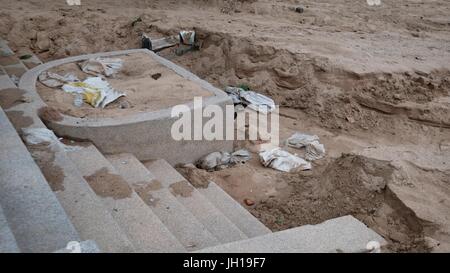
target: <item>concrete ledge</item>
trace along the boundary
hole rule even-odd
[[[228,253],[232,252],[243,253],[324,253],[349,252],[366,252],[366,244],[370,241],[377,241],[382,245],[386,244],[384,239],[352,216],[342,216],[344,217],[335,218],[316,225],[307,225],[249,239],[204,249],[198,252],[209,253]]]
[[[176,119],[171,117],[171,107],[157,111],[141,113],[121,117],[109,118],[78,118],[62,114],[63,119],[59,121],[45,120],[46,125],[58,135],[78,139],[91,140],[102,153],[132,153],[140,160],[163,158],[173,165],[177,163],[187,163],[195,161],[205,154],[219,150],[232,151],[233,141],[176,141],[172,139],[170,131],[172,125]],[[44,71],[56,66],[72,62],[80,61],[95,57],[101,57],[114,56],[139,52],[148,54],[158,62],[188,80],[192,81],[213,94],[213,96],[203,97],[203,106],[212,105],[218,105],[224,109],[226,105],[230,105],[233,103],[225,93],[186,70],[146,49],[132,49],[134,50],[117,51],[104,53],[90,54],[67,58],[46,63],[33,68],[23,75],[19,83],[19,87],[32,93],[34,98],[38,97],[36,89],[37,76]],[[193,102],[186,104],[193,113]]]

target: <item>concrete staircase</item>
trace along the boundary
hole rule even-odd
[[[47,131],[51,137],[40,142],[31,144],[26,138],[36,130],[48,130],[38,117],[29,112],[31,125],[8,117],[5,112],[28,108],[20,104],[4,111],[0,108],[0,218],[0,252],[71,252],[66,247],[70,241],[80,242],[81,252],[301,252],[362,252],[368,241],[375,240],[384,243],[382,238],[357,220],[350,216],[333,219],[315,226],[305,226],[273,233],[237,202],[212,181],[207,188],[195,188],[168,163],[162,159],[142,163],[132,154],[104,155],[91,143],[75,143],[63,144],[51,131]],[[3,91],[13,92],[15,85],[12,68],[27,65],[10,51],[5,42],[0,39],[0,98]],[[34,55],[33,62],[39,62]]]

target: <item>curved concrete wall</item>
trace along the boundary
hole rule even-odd
[[[171,118],[171,107],[153,112],[147,112],[112,118],[78,118],[62,114],[63,119],[59,121],[44,120],[47,126],[59,136],[92,141],[103,153],[122,153],[126,152],[134,154],[139,160],[146,160],[162,158],[173,164],[194,162],[202,156],[215,151],[231,151],[233,147],[233,141],[209,141],[205,140],[177,141],[171,137],[171,127],[177,118]],[[39,105],[46,105],[36,92],[36,82],[39,74],[53,67],[67,63],[85,60],[91,58],[113,56],[139,52],[149,54],[152,58],[186,79],[196,83],[215,95],[203,98],[203,107],[210,105],[219,105],[225,111],[225,105],[232,105],[232,101],[224,92],[186,70],[146,49],[128,50],[82,55],[53,61],[40,65],[30,70],[22,76],[18,87],[25,90],[36,100],[40,100]],[[189,108],[193,117],[193,102],[186,104]]]

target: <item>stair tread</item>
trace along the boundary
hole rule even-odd
[[[20,252],[19,248],[17,244],[14,236],[12,232],[9,227],[8,223],[3,213],[3,211],[1,207],[0,208],[0,253],[16,253]]]
[[[42,170],[49,169],[53,173],[59,170],[64,174],[64,178],[57,184],[52,181],[51,177],[46,180],[50,182],[51,187],[79,234],[82,240],[94,239],[102,251],[109,252],[133,252],[133,246],[125,234],[99,199],[82,176],[75,165],[69,158],[63,146],[59,141],[55,135],[49,146],[43,144],[37,145],[29,145],[28,149]],[[46,171],[43,171],[45,177]]]
[[[80,172],[111,214],[128,237],[138,252],[181,252],[186,250],[181,244],[167,229],[159,219],[146,205],[118,173],[104,156],[92,145],[85,145],[68,152],[69,157],[75,164]]]
[[[202,194],[222,212],[226,216],[240,229],[249,237],[254,237],[266,234],[272,232],[246,209],[243,207],[214,182],[210,181],[210,182],[207,188],[198,188],[199,192]]]
[[[162,188],[156,179],[140,161],[131,154],[108,155],[107,158],[119,173],[133,188],[148,206],[161,220],[164,224],[185,247],[189,250],[195,250],[219,244],[220,242],[181,204],[177,200],[166,188]]]
[[[240,240],[247,238],[247,236],[231,221],[206,198],[188,182],[166,161],[162,159],[157,160],[144,163],[145,167],[152,173],[161,184],[161,186],[169,190],[177,199],[181,203],[222,243]]]
[[[334,252],[365,252],[367,243],[371,241],[378,241],[382,247],[387,242],[379,235],[367,227],[361,222],[351,216],[342,216],[344,217],[335,218],[316,225],[307,225],[260,236],[237,242],[229,243],[200,250],[199,252],[210,253],[226,253],[230,252],[247,253],[304,253],[315,252],[325,253]]]
[[[0,202],[9,225],[15,236],[19,248],[24,252],[50,252],[65,246],[68,241],[79,240],[79,236],[62,207],[53,193],[43,175],[31,156],[12,125],[1,108],[0,109],[0,149],[1,150],[0,157]]]

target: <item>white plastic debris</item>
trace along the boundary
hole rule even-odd
[[[81,0],[66,0],[66,3],[70,6],[72,6],[77,5],[77,6],[81,5]]]
[[[253,91],[247,91],[241,88],[237,87],[226,87],[225,92],[229,95],[232,100],[234,104],[242,104],[256,111],[264,113],[272,112],[275,108],[275,102],[270,98],[266,96]]]
[[[97,76],[102,74],[108,77],[113,75],[119,71],[122,67],[123,66],[123,62],[121,59],[117,58],[105,58],[99,57],[97,58],[92,58],[85,61],[79,64],[81,70],[85,72],[86,73],[91,74]]]
[[[224,152],[214,152],[209,154],[198,161],[197,164],[198,168],[204,169],[206,170],[210,170],[214,169],[218,167],[224,167],[235,164],[242,163],[249,160],[251,157],[250,153],[246,150],[242,149],[232,153]]]
[[[381,5],[381,0],[366,0],[367,4],[370,6],[377,6]]]
[[[40,82],[48,87],[54,88],[56,87],[60,87],[67,83],[72,82],[78,82],[79,80],[76,76],[70,73],[68,73],[63,76],[62,76],[58,74],[46,71],[45,71],[40,74],[38,78]]]
[[[180,43],[187,45],[194,45],[195,43],[195,35],[196,35],[195,31],[180,31],[179,34],[179,39]]]
[[[323,158],[325,155],[325,150],[324,145],[320,143],[317,141],[313,141],[306,146],[306,150],[305,159],[309,161],[312,161]]]
[[[103,108],[110,103],[114,101],[118,98],[125,95],[125,94],[114,89],[110,86],[108,82],[100,77],[88,77],[85,81],[81,82],[76,82],[64,84],[62,88],[65,92],[79,94],[83,94],[84,101],[95,107],[99,107]]]
[[[380,253],[381,251],[381,244],[377,241],[369,241],[366,246],[366,251],[368,251],[370,253]]]
[[[263,151],[259,153],[260,159],[262,164],[266,167],[268,167],[285,172],[290,172],[294,170],[307,170],[311,169],[311,164],[303,159],[295,155],[290,154],[290,153],[279,148],[274,148],[274,149]]]
[[[26,144],[32,145],[41,144],[46,142],[50,144],[51,143],[58,140],[57,138],[51,130],[44,128],[25,128],[21,131],[23,132],[23,137]]]
[[[310,143],[314,141],[318,141],[319,139],[320,138],[316,135],[309,135],[297,132],[287,139],[287,145],[296,148],[301,148],[306,146]]]
[[[325,157],[325,149],[324,145],[319,142],[319,137],[316,135],[309,135],[297,132],[293,134],[290,138],[287,139],[287,145],[291,147],[297,148],[299,149],[305,147],[306,149],[305,160],[311,161],[319,159]]]

